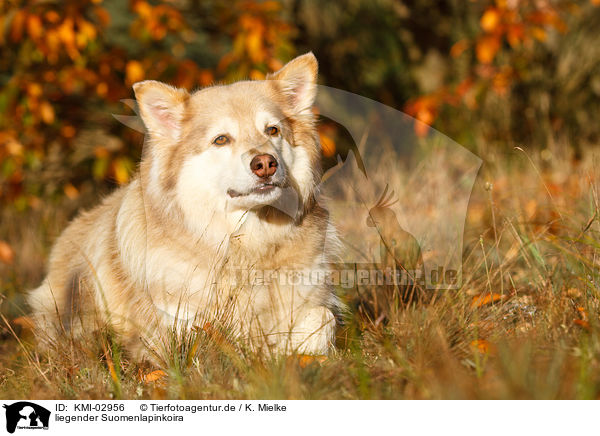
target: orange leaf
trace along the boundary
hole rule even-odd
[[[76,133],[76,129],[72,126],[70,125],[66,125],[62,127],[61,126],[60,132],[62,136],[66,138],[70,138],[74,137]]]
[[[29,330],[33,329],[35,325],[33,321],[30,317],[25,316],[21,316],[21,317],[16,318],[13,320],[13,324],[17,325],[25,329],[29,329]]]
[[[96,37],[96,30],[95,26],[91,23],[83,19],[77,19],[77,25],[79,30],[76,36],[76,39],[78,47],[83,48],[89,41],[93,41]]]
[[[251,80],[262,80],[264,79],[265,75],[264,73],[256,69],[252,69],[249,75]]]
[[[486,10],[482,17],[481,16],[480,24],[483,30],[490,33],[497,29],[500,22],[500,15],[498,10],[494,8],[490,8]]]
[[[420,121],[426,124],[431,125],[433,122],[435,118],[435,114],[433,110],[429,107],[424,107],[418,111],[416,115],[416,118]]]
[[[55,58],[60,48],[60,40],[58,31],[54,30],[48,30],[45,35],[46,43],[48,47],[48,51],[47,56],[50,58]]]
[[[149,373],[150,374],[143,375],[143,382],[145,383],[149,383],[154,382],[161,379],[165,377],[167,377],[167,375],[164,371],[160,370],[156,370]]]
[[[574,319],[574,324],[575,324],[587,330],[589,330],[590,326],[589,322],[581,319],[576,319],[575,321]]]
[[[35,82],[32,82],[27,84],[27,92],[30,96],[35,97],[33,98],[38,97],[42,94],[43,90],[41,85],[40,84]]]
[[[546,41],[547,37],[547,33],[542,27],[538,27],[536,26],[531,29],[531,33],[534,38],[541,42],[542,42]]]
[[[478,295],[473,297],[471,305],[471,308],[480,307],[503,299],[507,297],[501,294],[493,293],[488,293],[484,295]]]
[[[109,12],[105,9],[101,7],[96,7],[94,11],[96,16],[97,16],[99,22],[102,27],[106,27],[109,25],[110,21],[110,16]]]
[[[14,252],[9,244],[3,241],[0,241],[0,261],[6,264],[12,265],[14,258]]]
[[[207,334],[210,339],[219,345],[230,345],[228,339],[220,332],[218,328],[214,327],[211,322],[206,322],[202,327],[196,326],[193,328],[197,331],[202,331]]]
[[[106,360],[110,375],[112,379],[115,384],[119,384],[119,379],[116,372],[112,359],[105,350]]]
[[[139,1],[137,2],[136,2],[133,8],[136,13],[141,17],[145,19],[149,19],[151,17],[153,10],[152,6],[150,6],[147,2],[143,1]]]
[[[488,341],[481,339],[477,339],[479,340],[473,340],[470,344],[471,348],[483,354],[487,354],[489,351],[490,347],[490,343]]]
[[[10,155],[19,157],[23,156],[24,152],[24,146],[13,138],[9,137],[8,141],[5,142],[4,145],[6,149]]]
[[[497,36],[490,35],[482,37],[478,41],[476,47],[476,54],[477,58],[481,63],[485,64],[489,64],[492,62],[500,48],[500,40]]]
[[[313,356],[315,355],[299,355],[298,358],[298,363],[301,368],[305,368],[315,362],[321,364],[327,360],[327,356],[321,355]]]
[[[129,85],[135,83],[144,79],[144,70],[142,64],[138,61],[132,60],[127,63],[126,68],[126,80]]]
[[[119,158],[114,160],[112,165],[113,167],[113,172],[116,180],[120,185],[125,184],[129,181],[130,177],[130,166],[128,160],[125,158]]]
[[[36,40],[42,36],[43,30],[42,22],[39,16],[31,14],[27,18],[27,30],[30,37],[34,40]]]
[[[587,312],[585,308],[581,306],[580,306],[576,308],[579,313],[581,317],[584,321],[587,321],[588,317]]]
[[[49,102],[45,101],[41,103],[40,108],[40,112],[41,118],[45,124],[51,124],[54,122],[55,118],[55,114],[54,110],[52,106]]]
[[[99,95],[97,96],[103,97],[107,94],[109,89],[107,83],[105,82],[101,82],[97,84],[96,89],[96,93]]]
[[[538,205],[536,199],[532,198],[526,204],[524,210],[525,208],[525,213],[528,220],[532,220],[535,216],[537,211]]]
[[[452,57],[456,58],[462,54],[469,46],[470,42],[466,39],[462,39],[454,44],[453,45],[450,50],[450,53]]]
[[[260,31],[252,31],[247,35],[246,40],[246,48],[250,58],[254,63],[258,63],[262,62],[264,58],[264,54],[262,38]]]
[[[427,124],[422,122],[416,121],[414,124],[414,128],[415,134],[419,137],[424,137],[428,134],[430,130],[430,126]]]
[[[70,183],[69,183],[64,186],[63,190],[65,194],[68,198],[72,200],[76,199],[79,195],[79,192],[75,186],[74,186]]]
[[[16,13],[13,18],[11,25],[10,37],[13,42],[17,43],[21,40],[26,19],[27,15],[26,11],[20,8]]]
[[[207,69],[204,69],[199,72],[199,76],[198,80],[201,86],[208,86],[214,81],[214,77],[211,71]]]
[[[75,40],[75,36],[74,23],[72,19],[66,18],[58,28],[58,35],[60,39],[66,47],[73,47]]]
[[[53,23],[53,24],[57,23],[60,19],[60,15],[55,11],[54,10],[50,10],[45,13],[45,18],[49,23]]]
[[[511,24],[508,28],[506,36],[507,40],[512,47],[518,47],[524,38],[524,29],[523,25],[519,24]]]
[[[334,140],[329,136],[320,132],[319,134],[321,146],[322,146],[323,155],[326,157],[330,157],[334,155],[336,150],[336,145]]]

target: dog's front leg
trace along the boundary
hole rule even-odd
[[[324,306],[317,306],[315,307],[302,309],[295,317],[295,321],[290,333],[290,340],[291,350],[299,354],[327,355],[333,347],[335,335],[335,328],[336,324],[334,316],[330,309]]]

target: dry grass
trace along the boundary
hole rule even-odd
[[[172,360],[162,369],[167,376],[161,378],[157,368],[130,362],[111,331],[98,331],[86,342],[68,341],[51,355],[38,355],[30,332],[18,317],[26,313],[21,292],[39,283],[50,243],[76,208],[76,203],[23,215],[3,211],[0,238],[15,247],[16,257],[12,267],[0,266],[3,321],[0,328],[0,398],[129,398],[202,398],[373,399],[598,398],[600,394],[600,320],[598,258],[600,242],[598,219],[598,177],[591,154],[576,162],[567,153],[527,153],[517,150],[503,155],[487,154],[471,200],[465,235],[464,264],[464,286],[459,290],[441,292],[425,300],[408,304],[387,288],[339,290],[349,309],[344,326],[339,329],[337,351],[323,363],[303,358],[270,358],[250,353],[206,328],[191,332],[184,338],[173,337],[169,345]]]

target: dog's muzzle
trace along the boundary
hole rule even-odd
[[[230,188],[227,190],[227,194],[232,198],[235,198],[245,196],[252,194],[266,194],[272,191],[277,188],[279,188],[282,186],[278,183],[262,183],[247,192],[240,192]]]

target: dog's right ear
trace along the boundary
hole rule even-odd
[[[133,89],[138,103],[141,116],[148,132],[152,137],[156,137],[173,140],[177,141],[181,132],[184,111],[189,94],[186,90],[173,87],[157,81],[151,80],[147,80],[133,84]]]

